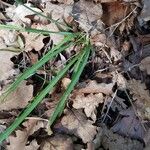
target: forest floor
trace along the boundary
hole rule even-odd
[[[48,120],[54,111],[59,100],[71,81],[72,69],[58,82],[53,91],[46,95],[43,100],[17,128],[1,145],[0,149],[17,150],[150,150],[150,52],[150,0],[139,0],[28,0],[24,0],[23,4],[10,0],[0,0],[0,24],[21,26],[25,28],[32,28],[57,32],[68,30],[64,23],[71,28],[71,32],[75,33],[80,32],[85,34],[90,40],[92,48],[88,61],[80,77],[79,81],[70,95],[62,115],[55,121],[50,130],[48,126]],[[18,75],[35,64],[41,58],[54,46],[64,39],[64,35],[54,34],[45,35],[38,33],[2,29],[0,25],[0,94],[2,95],[7,87],[14,82]],[[73,46],[62,52],[52,61],[50,61],[21,83],[17,89],[6,97],[5,101],[1,101],[0,108],[0,132],[2,134],[26,107],[30,102],[53,78],[57,71],[61,70],[65,65],[64,65],[72,56],[80,51],[80,47]],[[58,24],[38,15],[34,11],[38,12],[60,23]]]

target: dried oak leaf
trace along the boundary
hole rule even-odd
[[[24,82],[22,82],[18,88],[5,99],[5,101],[0,104],[0,110],[8,110],[13,109],[24,108],[32,98],[33,96],[33,86],[31,85],[26,85],[26,84],[25,80]]]
[[[61,3],[69,5],[74,3],[74,0],[56,0],[60,3]]]
[[[96,107],[98,107],[99,103],[103,103],[103,95],[102,93],[94,94],[90,93],[92,94],[90,94],[86,96],[83,95],[85,94],[80,94],[78,95],[74,98],[73,98],[72,102],[73,100],[73,107],[77,109],[84,108],[84,111],[87,117],[90,117],[94,120],[92,121],[96,121]]]
[[[113,93],[112,89],[114,85],[114,83],[107,83],[109,84],[103,83],[98,83],[94,80],[90,80],[85,87],[82,88],[76,91],[79,93],[86,93],[84,94],[89,93],[103,93],[107,95],[109,95]]]
[[[136,105],[137,112],[141,118],[146,119],[150,119],[150,96],[149,92],[146,88],[145,84],[138,80],[130,80],[128,83],[128,87],[130,91],[133,95],[133,99],[137,101],[135,101],[135,107]]]
[[[87,33],[96,28],[101,29],[102,29],[102,25],[101,18],[103,12],[102,7],[100,3],[96,4],[93,3],[95,2],[83,0],[81,1],[80,1],[76,3],[75,2],[72,9],[72,13],[71,14],[76,22],[78,22],[80,27],[86,32],[87,32]]]
[[[149,76],[150,74],[150,57],[145,57],[147,58],[144,58],[141,62],[139,66],[141,71],[146,71]]]
[[[142,150],[143,148],[143,144],[136,140],[133,140],[127,137],[124,137],[117,134],[115,134],[110,130],[105,127],[101,129],[103,130],[103,133],[101,143],[101,145],[105,148],[103,149],[116,150]]]
[[[54,136],[47,139],[41,143],[40,150],[57,150],[55,149],[60,150],[71,150],[75,149],[73,147],[73,143],[71,137],[67,136],[68,135],[57,134],[55,135]]]
[[[27,16],[33,16],[31,15],[35,16],[36,14],[36,13],[28,9],[22,5],[18,5],[17,7],[13,7],[15,6],[7,8],[6,11],[7,16],[9,16],[13,21],[14,22],[18,24],[19,22],[19,24],[22,23],[20,24],[24,23],[30,25],[31,23],[31,19]],[[41,13],[42,11],[40,9],[33,7],[32,6],[30,3],[25,3],[27,4],[23,4],[25,5],[37,12]]]
[[[131,107],[127,109],[120,112],[121,118],[115,125],[111,128],[113,132],[117,133],[121,135],[129,137],[134,139],[143,140],[145,132],[145,131],[142,125],[140,120],[139,120],[135,114],[134,110]]]
[[[71,134],[73,134],[78,137],[81,138],[84,143],[86,143],[92,141],[95,136],[97,132],[96,129],[97,129],[96,127],[92,125],[92,121],[88,120],[81,110],[73,110],[71,111],[67,110],[66,112],[65,110],[65,115],[62,119],[61,122],[62,126],[66,129],[68,129],[68,133]]]
[[[10,59],[12,57],[15,55],[16,55],[16,53],[7,51],[0,51],[0,65],[1,63],[0,72],[0,81],[4,81],[8,79],[10,77],[11,77],[16,74],[16,72],[13,68],[13,64]]]
[[[33,33],[29,33],[25,32],[23,33],[22,33],[24,37],[25,41],[25,47],[24,48],[26,52],[30,51],[34,49],[36,51],[37,51],[41,50],[44,46],[43,39],[47,36],[45,36],[41,34]]]
[[[32,149],[30,150],[38,149],[39,147],[39,146],[35,140],[34,140],[28,145],[27,146],[28,138],[31,135],[40,128],[43,127],[44,127],[43,122],[37,120],[31,119],[23,123],[23,126],[26,127],[22,130],[18,130],[14,132],[16,132],[16,136],[11,135],[10,137],[9,135],[9,145],[7,145],[7,149],[10,150],[28,150]]]

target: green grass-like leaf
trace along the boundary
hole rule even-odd
[[[41,91],[32,101],[27,107],[20,115],[4,132],[0,134],[0,143],[4,141],[4,140],[8,138],[9,135],[20,125],[23,121],[33,110],[43,99],[50,91],[52,91],[53,88],[64,75],[68,70],[75,62],[78,59],[79,55],[78,55],[72,59],[65,68],[60,71],[59,71],[58,75],[54,78],[50,82],[46,87],[46,88]]]
[[[77,83],[82,72],[86,64],[89,57],[91,47],[89,43],[87,46],[85,46],[83,53],[83,55],[79,57],[77,64],[76,62],[76,66],[74,74],[73,74],[71,82],[67,88],[65,92],[61,98],[59,102],[56,107],[55,111],[54,112],[50,118],[49,121],[49,125],[51,126],[53,124],[57,117],[59,117],[62,113],[64,109],[66,102],[67,99],[70,94],[74,88],[74,87]]]
[[[7,92],[4,92],[0,98],[1,101],[3,101],[6,97],[8,95],[16,89],[22,81],[26,79],[34,73],[37,71],[35,70],[37,70],[48,61],[53,59],[54,57],[67,48],[73,44],[72,39],[73,41],[73,37],[67,36],[69,37],[67,37],[61,42],[56,46],[50,50],[49,51],[49,52],[42,57],[39,61],[30,68],[29,68],[17,78],[16,79],[8,88],[6,91]]]
[[[0,29],[14,30],[23,32],[27,32],[36,33],[41,34],[39,33],[47,35],[52,34],[68,35],[75,35],[75,33],[67,32],[57,32],[45,30],[31,28],[27,27],[23,27],[14,25],[10,25],[6,24],[7,25],[3,24],[0,24]]]

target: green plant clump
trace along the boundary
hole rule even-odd
[[[37,94],[28,105],[20,114],[15,120],[5,131],[0,134],[0,143],[7,139],[10,134],[14,131],[37,106],[45,97],[46,95],[52,91],[54,87],[58,82],[67,72],[71,67],[73,69],[73,73],[71,78],[71,82],[62,96],[53,113],[49,120],[49,127],[53,124],[58,117],[60,117],[63,111],[68,97],[74,88],[77,83],[84,68],[87,63],[90,54],[91,48],[91,46],[89,40],[84,33],[76,33],[65,31],[67,32],[53,32],[45,30],[41,30],[30,28],[25,28],[18,26],[2,24],[0,24],[0,29],[15,30],[22,32],[30,32],[44,34],[48,34],[48,35],[52,33],[58,34],[62,34],[64,35],[64,39],[58,44],[51,49],[35,64],[30,68],[29,68],[17,77],[15,81],[10,85],[4,94],[0,97],[1,101],[2,101],[11,93],[16,90],[16,89],[23,80],[25,80],[31,76],[47,62],[55,58],[60,53],[70,47],[74,45],[82,47],[82,48],[78,54],[77,54],[73,57],[66,63],[64,68],[60,71],[57,74],[51,81],[49,81],[48,85]],[[38,13],[36,14],[41,15],[47,18],[48,17]],[[23,4],[20,5],[24,5],[27,9],[28,7]],[[55,23],[59,24],[59,22],[55,21]],[[31,8],[28,9],[32,10]],[[19,2],[21,1],[16,1]]]

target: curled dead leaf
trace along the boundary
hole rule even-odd
[[[138,80],[130,80],[128,83],[128,88],[129,88],[131,93],[133,94],[133,99],[137,101],[135,101],[135,107],[136,105],[137,112],[141,118],[146,119],[150,119],[150,96],[149,92],[146,88],[145,84]]]
[[[85,108],[84,109],[84,111],[87,117],[91,117],[93,121],[96,121],[96,107],[98,107],[99,103],[103,103],[103,94],[101,93],[97,93],[99,94],[90,94],[86,96],[83,95],[85,94],[81,94],[77,95],[75,99],[73,99],[73,107],[77,109]]]
[[[149,76],[150,74],[150,57],[145,57],[147,58],[144,58],[141,62],[139,66],[141,71],[146,71]]]
[[[71,111],[67,110],[65,113],[65,116],[62,118],[61,123],[62,124],[64,128],[68,129],[68,132],[71,134],[73,134],[82,139],[83,142],[86,143],[92,141],[97,132],[96,129],[96,127],[92,125],[92,121],[88,120],[87,119],[83,113],[79,110],[75,110]]]
[[[20,86],[12,93],[9,95],[8,96],[5,100],[5,101],[1,103],[0,108],[0,110],[8,110],[15,109],[24,108],[32,98],[33,96],[33,86],[31,85],[26,85],[26,84],[25,80],[24,82],[22,82]],[[11,102],[11,106],[10,104]]]
[[[42,142],[41,146],[40,147],[41,150],[57,150],[55,149],[62,150],[73,150],[73,143],[71,137],[70,137],[66,135],[56,134],[58,135],[54,135],[54,136],[49,138]]]

